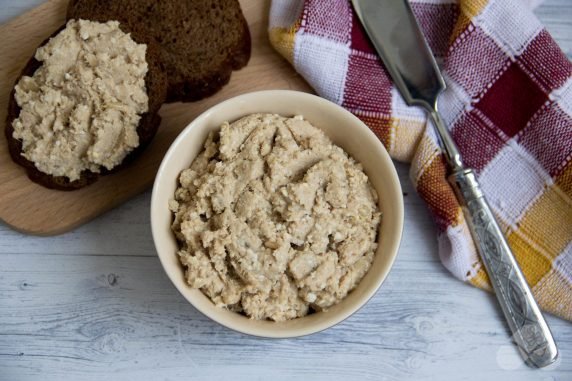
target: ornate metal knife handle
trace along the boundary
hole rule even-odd
[[[459,151],[438,111],[437,105],[438,97],[447,86],[431,50],[420,29],[408,0],[351,0],[357,15],[392,79],[407,105],[424,107],[432,120],[449,165],[453,174],[450,180],[455,185],[473,236],[516,342],[527,361],[539,367],[545,366],[556,360],[558,352],[550,331],[545,321],[489,207],[481,192],[473,172],[465,168]]]
[[[475,175],[471,169],[458,169],[448,179],[455,187],[459,200],[465,203],[463,209],[477,247],[516,343],[526,359],[537,367],[542,367],[554,362],[558,356],[557,348],[549,328],[513,255],[487,202],[482,193]]]

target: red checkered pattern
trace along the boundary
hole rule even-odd
[[[572,259],[572,65],[522,0],[493,0],[478,2],[467,0],[411,0],[413,10],[430,45],[441,64],[448,87],[440,99],[440,108],[466,163],[477,171],[484,191],[542,307],[565,318],[572,319],[572,267],[563,265]],[[446,179],[446,168],[441,155],[437,137],[431,128],[425,129],[427,118],[421,111],[406,106],[393,85],[347,0],[273,0],[270,21],[271,41],[291,41],[294,67],[320,95],[341,105],[360,117],[377,135],[395,159],[412,161],[411,177],[421,197],[426,201],[439,229],[439,250],[444,265],[459,278],[486,289],[488,283],[458,204]],[[299,10],[287,17],[297,20],[292,27],[273,21],[276,13],[283,20],[286,7]],[[536,224],[546,230],[530,228]]]

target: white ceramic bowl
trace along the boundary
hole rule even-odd
[[[213,320],[236,331],[257,336],[275,338],[302,336],[320,331],[339,323],[358,310],[373,296],[385,279],[396,257],[401,239],[403,220],[403,201],[401,188],[395,168],[385,148],[367,126],[351,113],[331,102],[311,94],[284,90],[272,90],[244,94],[223,102],[207,110],[188,125],[175,140],[166,154],[157,173],[153,189],[151,204],[151,220],[153,239],[161,262],[167,275],[182,295],[198,310]],[[168,208],[168,200],[173,198],[179,173],[188,167],[202,148],[208,132],[218,129],[225,120],[231,122],[252,113],[274,113],[286,116],[302,115],[315,126],[320,128],[337,144],[363,165],[365,171],[377,191],[383,216],[379,234],[379,245],[372,267],[356,288],[341,302],[328,310],[285,322],[257,321],[213,305],[211,301],[198,290],[190,288],[185,282],[183,269],[176,254],[178,246],[170,227],[173,215]]]

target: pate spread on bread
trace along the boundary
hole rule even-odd
[[[40,171],[56,176],[65,176],[71,181],[78,180],[85,169],[98,174],[102,166],[110,170],[122,162],[126,155],[140,144],[136,130],[142,114],[148,111],[148,98],[145,86],[145,77],[149,67],[145,59],[146,45],[134,42],[129,35],[119,29],[119,23],[115,21],[101,23],[82,20],[71,20],[61,32],[36,51],[35,59],[43,64],[32,76],[22,76],[15,87],[15,99],[21,110],[19,116],[13,122],[13,137],[22,141],[22,155],[34,163]]]
[[[37,110],[38,116],[23,111],[16,99],[16,88],[13,89],[9,100],[5,131],[10,155],[13,161],[22,166],[31,180],[48,188],[70,191],[82,188],[94,182],[101,176],[121,168],[138,156],[150,142],[156,132],[161,120],[158,111],[165,100],[167,87],[167,80],[159,58],[159,50],[155,42],[146,43],[145,58],[147,71],[144,77],[144,88],[147,98],[147,111],[140,113],[136,128],[137,139],[131,134],[128,140],[129,148],[122,151],[130,151],[125,155],[121,154],[122,150],[110,149],[116,153],[109,157],[105,164],[99,166],[99,171],[93,171],[89,168],[83,169],[77,177],[69,171],[70,176],[55,174],[62,172],[51,171],[44,168],[44,164],[39,164],[30,159],[38,160],[32,156],[41,156],[40,153],[32,155],[25,152],[33,149],[33,145],[25,148],[24,135],[23,131],[16,132],[14,122],[19,119],[27,118],[38,123],[26,122],[37,140],[42,140],[42,134],[47,138],[53,138],[55,147],[55,138],[60,136],[60,142],[63,135],[72,135],[80,130],[68,127],[78,123],[72,119],[90,114],[89,121],[90,129],[93,117],[100,114],[91,109],[91,103],[82,101],[76,94],[75,100],[89,104],[89,111],[80,112],[82,107],[72,117],[71,113],[67,114],[68,118],[64,117],[62,107],[62,101],[68,101],[67,96],[61,97],[70,87],[76,89],[72,92],[88,94],[97,90],[92,89],[94,83],[102,81],[102,77],[108,76],[105,61],[109,61],[105,51],[110,49],[98,46],[94,55],[100,55],[101,62],[92,61],[93,65],[102,67],[85,70],[83,75],[93,75],[99,78],[95,81],[78,81],[74,78],[79,74],[69,72],[60,77],[57,85],[54,81],[50,86],[46,83],[37,82],[38,87],[50,88],[51,95],[59,92],[60,100],[56,102],[59,107],[47,107],[52,100],[46,99],[46,94],[41,94],[42,101],[29,106],[33,108],[42,103],[48,110]],[[52,52],[57,55],[49,59],[50,54],[44,55],[51,40],[56,39],[66,28],[65,24],[39,46],[40,57],[55,61],[54,66],[72,65],[77,67],[85,64],[74,62],[81,56],[83,60],[93,55],[85,54],[79,55],[67,54],[66,49],[56,49],[60,53]],[[24,95],[26,85],[32,85],[30,78],[21,83],[22,79],[26,77],[33,78],[37,71],[45,71],[44,62],[37,60],[35,54],[27,63],[16,81],[16,85],[20,84],[20,102],[24,101],[32,94]],[[101,154],[100,149],[105,141],[111,142],[115,138],[104,136],[109,134],[106,129],[97,128],[97,123],[95,128],[101,135],[101,142],[97,148],[92,150],[91,157]],[[124,24],[119,23],[118,26],[121,31],[115,30],[115,34],[125,38],[130,37],[136,45],[143,45],[137,38],[133,38],[128,27]],[[111,95],[104,104],[116,105],[121,103],[119,99],[114,99],[113,92],[121,89],[122,85],[115,85],[107,95]],[[37,147],[42,151],[42,144],[45,152],[50,142],[46,140]],[[118,156],[124,156],[121,161],[109,169],[111,161],[119,161]],[[47,123],[38,117],[40,112],[46,113]],[[79,152],[75,142],[68,145],[74,148],[75,152]],[[122,136],[124,128],[115,128],[121,132],[119,138],[124,141]],[[64,166],[73,167],[74,163],[69,163]],[[107,23],[93,23],[92,25],[103,24]],[[110,117],[103,114],[104,119]],[[49,160],[57,160],[57,156]],[[76,168],[80,167],[76,160]],[[138,144],[134,143],[138,138]],[[84,150],[86,156],[88,150]],[[46,130],[39,133],[42,129]],[[76,25],[76,21],[72,22]]]
[[[229,81],[231,72],[246,65],[250,56],[250,33],[237,0],[132,1],[128,0],[70,0],[68,8],[67,23],[45,40],[22,70],[9,99],[5,133],[11,159],[23,167],[32,181],[52,189],[73,190],[82,188],[96,181],[99,177],[121,169],[138,156],[153,138],[160,124],[159,108],[166,101],[190,101],[200,99],[216,92]]]

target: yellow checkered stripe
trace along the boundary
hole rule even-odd
[[[572,256],[568,252],[572,247],[571,239],[572,235],[572,162],[570,162],[552,185],[546,188],[539,198],[529,207],[520,221],[515,228],[505,227],[505,235],[528,282],[538,302],[544,310],[572,321],[572,291],[571,280],[567,279],[563,269],[568,269],[568,274],[572,269]],[[468,280],[474,285],[481,288],[490,289],[489,281],[482,267],[475,276]],[[500,225],[506,225],[503,220]]]

